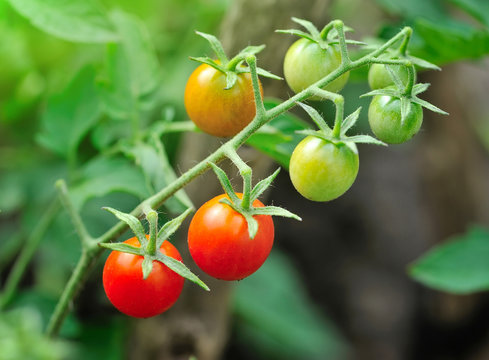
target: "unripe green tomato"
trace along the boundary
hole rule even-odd
[[[369,70],[368,75],[368,81],[369,85],[372,90],[381,89],[395,84],[389,72],[384,64],[372,64]],[[391,66],[391,68],[396,74],[405,85],[408,80],[408,71],[405,66]]]
[[[374,96],[369,107],[368,118],[370,126],[373,132],[380,140],[390,144],[400,144],[412,138],[419,130],[422,124],[423,116],[422,108],[419,104],[411,103],[408,114],[403,124],[401,124],[401,102],[399,98],[383,95]]]
[[[327,201],[332,200],[340,196],[348,190],[355,180],[358,173],[359,165],[359,156],[355,145],[348,146],[343,143],[339,144],[334,144],[314,136],[308,136],[300,142],[294,150],[291,157],[289,171],[291,180],[295,188],[301,195],[310,200],[317,201]]]
[[[314,83],[323,78],[340,66],[341,62],[341,55],[340,51],[336,45],[329,45],[326,49],[322,49],[318,44],[307,39],[303,38],[293,43],[286,53],[284,60],[284,76],[290,88],[296,93],[300,92]],[[332,92],[338,92],[344,87],[349,77],[348,71],[323,88]],[[320,99],[318,96],[311,99],[316,100]]]

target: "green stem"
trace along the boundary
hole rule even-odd
[[[48,207],[44,213],[24,245],[21,252],[14,265],[6,281],[0,300],[0,309],[3,309],[12,299],[16,293],[20,282],[45,233],[49,226],[51,224],[59,210],[60,206],[58,199],[55,199]]]
[[[93,243],[93,238],[89,234],[79,214],[75,208],[69,197],[68,191],[65,180],[60,179],[56,183],[56,187],[58,191],[60,198],[61,202],[67,211],[69,215],[77,233],[82,243],[82,247],[86,247]]]
[[[399,48],[399,52],[402,56],[406,56],[407,50],[408,45],[412,35],[412,28],[408,27],[406,27],[404,28],[405,34],[404,32],[405,35],[403,40]]]
[[[247,62],[250,68],[250,72],[252,80],[253,91],[254,95],[256,111],[256,114],[261,117],[265,116],[265,109],[261,93],[261,89],[259,80],[257,72],[256,59],[255,55],[251,55],[246,58],[246,62]]]
[[[336,108],[335,119],[335,121],[332,134],[334,138],[338,139],[340,138],[341,130],[341,125],[343,121],[344,113],[344,100],[343,96],[339,96],[334,99],[334,103]]]
[[[403,95],[407,96],[411,96],[413,87],[415,83],[416,79],[416,72],[414,66],[409,62],[410,63],[406,64],[408,75],[408,80],[405,88],[403,92]]]
[[[155,255],[157,250],[156,247],[158,228],[158,215],[156,211],[152,210],[146,214],[146,217],[149,223],[149,241],[146,247],[147,252],[148,254],[153,256]]]
[[[57,304],[49,322],[46,331],[47,336],[53,338],[57,336],[65,318],[68,314],[69,306],[73,299],[78,293],[81,288],[82,284],[86,281],[87,275],[95,263],[101,251],[97,248],[93,248],[89,251],[87,250],[83,250],[80,259],[73,272]]]
[[[245,163],[237,153],[234,148],[229,148],[226,152],[227,157],[234,163],[239,170],[240,174],[243,179],[243,196],[241,202],[241,206],[244,210],[248,210],[250,207],[250,202],[252,187],[252,168]]]
[[[341,60],[343,65],[346,65],[351,63],[348,53],[346,41],[344,33],[344,26],[343,22],[339,20],[335,20],[334,23],[334,27],[336,30],[338,34],[340,48],[341,56]]]
[[[256,110],[256,116],[243,130],[225,143],[213,153],[208,156],[157,193],[141,203],[130,214],[137,217],[142,217],[142,210],[148,207],[158,209],[167,199],[210,168],[210,163],[216,164],[226,157],[226,151],[231,148],[236,150],[253,134],[261,127],[277,116],[292,108],[299,102],[305,100],[315,94],[313,88],[322,88],[343,74],[353,69],[361,67],[371,63],[373,59],[395,43],[402,37],[406,35],[406,28],[379,48],[355,61],[343,63],[335,70],[328,75],[297,94],[266,112],[262,99],[256,67],[256,56],[249,56],[245,59],[249,65],[252,79]],[[80,285],[88,278],[89,269],[104,250],[91,242],[84,251],[72,275],[67,284],[52,316],[49,324],[47,333],[51,336],[55,336],[68,312],[68,306],[76,295]],[[124,232],[128,226],[122,220],[94,241],[98,243],[104,243],[114,240]],[[341,114],[343,110],[343,102],[335,103]],[[338,128],[342,126],[334,124]]]

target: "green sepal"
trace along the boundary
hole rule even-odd
[[[302,26],[311,34],[313,38],[320,38],[320,33],[319,31],[313,23],[307,20],[302,19],[294,17],[291,18],[291,19]]]
[[[332,133],[332,131],[327,124],[324,119],[318,112],[317,110],[310,106],[300,102],[295,102],[299,105],[305,110],[320,130],[322,132],[327,135],[333,134]]]
[[[130,228],[136,236],[140,244],[141,248],[145,248],[148,242],[145,231],[140,221],[134,216],[130,214],[124,213],[110,207],[103,207],[103,209],[108,211],[115,215],[118,219],[126,223]]]
[[[405,125],[404,124],[410,112],[411,106],[411,100],[404,96],[401,96],[400,101],[401,107],[400,105],[401,119],[401,125]]]
[[[278,216],[292,218],[299,221],[303,220],[297,215],[287,210],[280,207],[272,206],[267,206],[265,207],[258,207],[253,209],[252,211],[252,215],[263,215]]]
[[[420,83],[414,85],[412,91],[412,95],[415,96],[425,91],[429,88],[430,84],[428,83]]]
[[[424,68],[428,69],[441,71],[441,68],[434,64],[423,59],[410,55],[406,55],[404,58],[412,62],[413,64],[418,66]]]
[[[153,261],[151,256],[147,255],[146,254],[142,263],[142,267],[143,279],[146,280],[152,271],[153,267]]]
[[[228,59],[225,53],[221,43],[214,35],[209,34],[197,31],[196,32],[196,33],[206,39],[210,44],[217,57],[223,65],[228,63]]]
[[[360,99],[361,98],[369,96],[375,96],[379,95],[384,96],[398,97],[399,98],[401,96],[399,91],[396,89],[392,87],[386,87],[388,88],[377,89],[364,94],[360,95]]]
[[[269,187],[280,171],[279,167],[273,174],[262,180],[258,182],[252,190],[250,196],[250,200],[251,204],[255,200]]]
[[[193,212],[194,208],[188,208],[186,211],[177,217],[165,223],[158,232],[156,245],[158,250],[160,248],[164,241],[176,232],[182,223],[189,214]]]
[[[262,44],[262,45],[257,46],[253,46],[253,45],[248,46],[239,52],[235,57],[235,58],[239,58],[246,59],[247,56],[251,55],[255,55],[262,51],[266,46]]]
[[[238,74],[237,76],[236,72],[230,71],[226,71],[226,85],[225,89],[227,90],[232,88],[236,83],[238,78]]]
[[[242,215],[245,219],[247,222],[248,228],[248,232],[250,239],[254,239],[258,231],[258,222],[253,217],[250,213],[252,211],[253,207],[251,206],[249,210],[247,211],[240,207],[239,204],[233,203],[228,199],[227,198],[223,198],[219,202],[229,206],[235,211]]]
[[[400,78],[397,73],[393,70],[391,66],[385,66],[385,67],[394,83],[397,88],[400,89],[404,87],[405,87],[405,85]],[[402,66],[401,64],[400,66]]]
[[[138,247],[124,243],[98,243],[99,246],[113,251],[117,251],[127,253],[134,255],[144,256],[144,250],[140,247]]]
[[[221,65],[216,63],[215,61],[208,57],[190,57],[188,58],[194,61],[206,64],[223,73],[226,73],[226,70]]]
[[[383,146],[387,146],[389,145],[369,135],[355,135],[349,137],[344,140],[346,144],[346,142],[361,143],[379,145]]]
[[[304,38],[312,42],[317,42],[310,34],[300,30],[292,29],[289,29],[285,30],[276,30],[274,31],[278,33],[282,33],[289,34],[299,36],[299,37]]]
[[[410,100],[414,103],[421,105],[421,106],[430,110],[437,113],[444,115],[449,115],[449,113],[442,110],[428,102],[423,100],[416,97],[414,97]]]
[[[241,202],[240,201],[233,188],[229,179],[224,171],[214,163],[210,162],[210,165],[218,178],[219,181],[225,192],[229,197],[233,203],[236,203]]]
[[[210,291],[209,287],[201,280],[186,267],[182,262],[161,253],[162,252],[156,252],[155,260],[159,261],[178,274],[183,277],[191,281],[200,286],[207,291]]]
[[[345,136],[348,130],[355,125],[359,117],[362,107],[360,107],[351,114],[344,119],[341,126],[341,136]]]

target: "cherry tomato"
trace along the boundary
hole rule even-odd
[[[358,153],[354,144],[350,147],[343,143],[338,144],[334,144],[314,136],[308,136],[301,141],[294,150],[291,156],[289,170],[291,181],[298,192],[307,199],[315,201],[327,201],[335,199],[347,191],[353,183],[357,175],[359,167],[359,160]]]
[[[153,269],[147,279],[143,279],[142,264],[144,257],[116,251],[112,251],[106,261],[103,271],[103,285],[107,296],[113,305],[121,312],[132,317],[143,318],[151,317],[159,314],[170,308],[178,298],[183,288],[184,278],[158,261],[153,261]],[[162,253],[177,260],[183,261],[177,249],[169,241],[164,241],[160,249]],[[132,237],[123,243],[139,247],[139,243],[136,237]]]
[[[250,73],[242,73],[238,75],[238,79],[233,87],[229,89],[225,89],[226,85],[226,75],[212,67],[206,64],[201,64],[191,75],[187,82],[185,92],[184,99],[185,107],[190,118],[196,125],[200,129],[209,134],[220,137],[227,137],[234,136],[253,120],[256,112],[251,77]]]
[[[322,49],[318,44],[307,39],[303,38],[293,43],[286,53],[284,60],[284,76],[290,88],[297,93],[303,90],[324,77],[340,66],[341,62],[341,53],[336,45],[329,45],[326,49]],[[328,84],[324,89],[333,92],[338,92],[344,87],[350,74],[347,72]],[[313,97],[312,99],[318,100],[319,98]]]
[[[267,258],[272,248],[274,236],[274,227],[272,218],[268,215],[258,215],[254,216],[258,223],[258,231],[254,239],[250,239],[247,222],[244,217],[229,206],[220,202],[220,200],[229,196],[223,194],[212,199],[201,206],[195,214],[190,224],[188,234],[188,243],[191,256],[200,269],[209,275],[222,280],[240,280],[250,275],[260,268]],[[258,200],[254,200],[253,207],[261,207],[265,206]],[[236,194],[241,198],[243,194]]]
[[[384,88],[389,86],[394,85],[394,83],[390,74],[385,65],[381,64],[372,64],[369,70],[368,75],[368,82],[371,89],[374,90]],[[398,76],[403,83],[406,84],[408,79],[408,72],[405,66],[391,66],[391,68]]]
[[[369,107],[368,118],[370,126],[374,134],[381,140],[387,143],[394,144],[402,143],[413,137],[419,130],[422,124],[423,116],[422,108],[419,104],[411,103],[409,112],[403,124],[401,124],[401,103],[399,98],[383,95],[378,95],[373,97]]]

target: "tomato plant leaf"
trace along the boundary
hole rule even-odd
[[[82,168],[80,181],[71,187],[70,195],[76,209],[80,211],[85,203],[92,198],[101,197],[110,193],[119,192],[124,192],[135,196],[140,199],[148,198],[150,194],[147,188],[147,184],[141,171],[127,160],[122,158],[108,158],[101,155],[88,163]]]
[[[264,359],[342,359],[345,343],[331,322],[324,317],[309,297],[304,286],[304,281],[298,271],[298,267],[284,254],[274,249],[260,270],[251,276],[238,282],[234,296],[234,311],[237,320],[236,333],[239,340],[261,353]]]
[[[95,71],[93,67],[88,66],[80,70],[64,90],[59,94],[52,96],[49,100],[46,110],[41,117],[41,131],[37,136],[37,141],[47,148],[70,160],[73,163],[76,159],[76,150],[82,139],[87,133],[96,123],[99,119],[101,114],[101,103],[95,85]]]
[[[183,213],[179,216],[169,221],[163,225],[158,233],[157,241],[155,246],[159,249],[165,240],[175,233],[181,225],[182,223],[189,214],[193,212],[194,208],[189,208]]]
[[[464,234],[451,238],[447,243],[437,246],[417,260],[409,267],[409,274],[416,280],[432,288],[458,294],[466,294],[489,289],[489,263],[487,260],[489,257],[489,231],[483,228],[473,227]]]
[[[145,248],[148,242],[146,235],[145,230],[140,221],[134,216],[130,214],[124,213],[120,211],[113,208],[107,207],[102,208],[108,211],[114,215],[120,220],[126,223],[136,236],[140,244],[141,248]]]
[[[277,161],[280,165],[287,169],[289,165],[290,157],[294,149],[303,137],[295,131],[311,128],[309,124],[291,113],[284,113],[269,122],[267,126],[263,127],[257,132],[252,135],[247,141],[248,144]],[[264,104],[266,109],[268,110],[279,104],[279,101],[272,99],[265,99]]]
[[[10,5],[20,14],[30,20],[32,24],[45,32],[55,36],[69,41],[89,43],[102,43],[118,41],[119,38],[110,23],[101,9],[99,3],[95,0],[70,0],[66,1],[52,0],[9,0]]]
[[[171,257],[165,255],[158,251],[156,255],[156,259],[178,274],[187,279],[195,283],[200,286],[207,291],[210,291],[210,288],[201,280],[194,274],[181,262]]]

